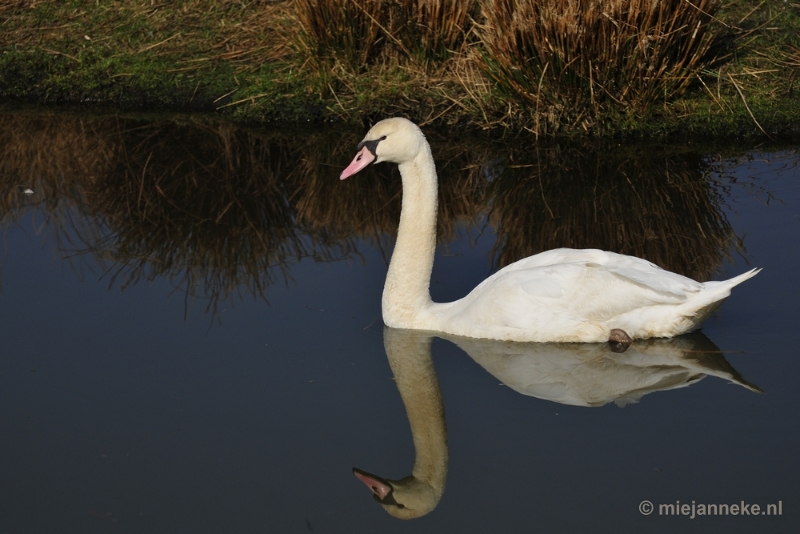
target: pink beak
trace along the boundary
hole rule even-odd
[[[340,176],[340,180],[343,180],[355,174],[373,162],[376,158],[365,145],[357,154],[353,160],[342,172]]]

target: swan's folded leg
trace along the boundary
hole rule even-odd
[[[612,351],[620,353],[625,352],[632,342],[632,338],[622,329],[615,328],[610,331],[608,342]]]

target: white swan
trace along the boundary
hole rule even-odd
[[[662,269],[645,260],[598,250],[555,249],[526,258],[504,268],[488,278],[462,299],[449,303],[433,303],[430,297],[429,287],[436,243],[437,175],[429,144],[417,126],[404,118],[392,118],[381,121],[372,127],[358,147],[358,154],[339,177],[344,180],[371,164],[386,161],[398,163],[403,185],[402,209],[396,244],[385,282],[382,303],[383,318],[386,325],[397,328],[426,330],[476,338],[518,341],[551,342],[604,342],[610,339],[628,342],[635,338],[670,337],[692,331],[730,294],[731,288],[755,275],[761,269],[754,269],[726,281],[701,283]]]

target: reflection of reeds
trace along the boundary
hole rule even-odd
[[[0,136],[5,142],[0,157],[4,195],[0,209],[2,219],[19,218],[31,202],[14,187],[20,182],[33,188],[39,209],[50,223],[62,253],[96,259],[120,287],[165,276],[189,295],[206,297],[211,307],[232,294],[246,292],[260,297],[273,281],[277,269],[287,276],[286,265],[305,257],[329,261],[351,254],[349,239],[319,243],[295,223],[294,207],[290,206],[286,165],[294,159],[291,144],[282,136],[260,137],[225,124],[213,125],[167,121],[152,123],[111,119],[79,119],[71,117],[32,118],[22,115],[7,114],[0,117]]]
[[[51,237],[60,249],[67,250],[79,246],[78,235],[97,235],[98,227],[84,217],[76,217],[71,208],[75,206],[85,207],[84,188],[106,172],[107,165],[115,158],[114,144],[104,137],[91,134],[93,120],[85,121],[75,117],[25,114],[0,114],[0,209],[0,221],[5,226],[11,220],[18,220],[27,210],[32,210],[35,218],[47,224],[52,232]],[[24,188],[34,192],[29,197],[23,193]]]
[[[358,254],[366,242],[383,247],[396,230],[400,205],[400,180],[394,165],[378,165],[342,183],[337,176],[352,157],[360,135],[327,130],[296,136],[240,130],[226,124],[165,120],[154,123],[123,119],[62,116],[34,116],[0,113],[0,220],[7,223],[33,208],[49,221],[59,253],[99,265],[119,287],[165,276],[186,295],[207,298],[211,309],[233,294],[263,296],[269,285],[290,274],[288,265],[305,257],[328,262]],[[460,226],[474,224],[487,213],[498,234],[496,261],[502,265],[539,251],[559,247],[597,247],[644,257],[672,270],[704,279],[715,268],[735,238],[719,207],[716,189],[703,178],[704,162],[699,154],[587,146],[541,148],[533,152],[526,146],[511,148],[429,135],[440,176],[439,240],[451,241]],[[36,192],[30,198],[19,191],[21,183]]]
[[[645,258],[665,268],[699,279],[707,279],[737,240],[719,205],[719,194],[703,175],[704,162],[700,154],[652,147],[610,148],[604,145],[556,146],[535,150],[514,150],[508,154],[501,176],[492,185],[490,193],[494,201],[491,220],[505,241],[499,243],[498,262],[503,265],[530,254],[555,247],[598,248]]]
[[[273,269],[308,255],[309,246],[294,229],[292,210],[285,201],[280,180],[285,157],[279,144],[254,142],[251,137],[226,125],[214,127],[163,122],[121,130],[117,135],[124,152],[110,171],[87,191],[87,199],[106,227],[112,230],[103,240],[92,244],[90,251],[108,250],[116,264],[113,270],[123,285],[166,275],[176,279],[192,293],[211,297],[212,302],[246,288],[248,292],[259,295],[273,282]]]

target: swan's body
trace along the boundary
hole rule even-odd
[[[430,297],[429,287],[436,242],[437,191],[438,183],[434,162],[429,145],[418,127],[406,119],[392,118],[377,123],[367,134],[355,159],[341,174],[343,180],[372,163],[386,161],[398,163],[403,183],[403,200],[397,240],[384,287],[382,307],[384,323],[394,328],[419,329],[477,338],[517,341],[552,342],[605,342],[614,329],[622,330],[631,338],[670,337],[693,331],[730,293],[731,288],[755,275],[760,270],[754,269],[726,281],[701,283],[662,269],[642,259],[598,250],[555,249],[529,257],[508,266],[489,277],[464,298],[450,303],[433,303]]]

